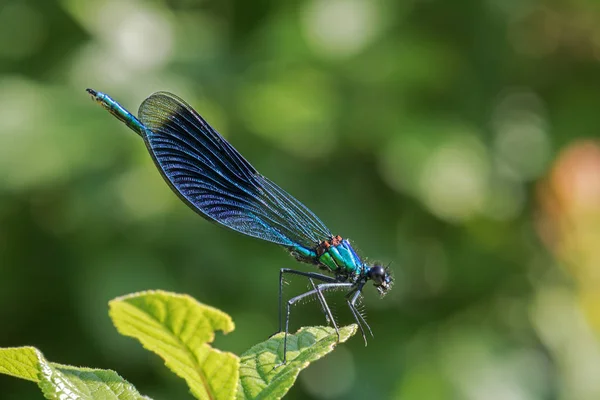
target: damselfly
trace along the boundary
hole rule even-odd
[[[339,335],[338,327],[323,293],[331,290],[348,289],[345,299],[366,343],[365,327],[372,336],[371,329],[356,306],[364,286],[370,280],[382,296],[391,288],[392,280],[388,268],[376,263],[368,264],[359,257],[347,239],[334,235],[308,208],[260,173],[191,107],[175,95],[165,92],[158,92],[145,99],[139,109],[137,118],[106,94],[87,89],[92,98],[141,137],[161,174],[172,189],[188,206],[206,219],[220,224],[238,232],[283,246],[299,261],[315,265],[325,273],[307,272],[284,268],[280,269],[279,286],[279,331],[283,331],[283,299],[282,292],[285,274],[292,274],[308,278],[312,289],[286,302],[283,364],[286,362],[287,340],[291,307],[297,302],[310,296],[317,297],[326,316]]]

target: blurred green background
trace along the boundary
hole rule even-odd
[[[311,208],[335,233],[351,239],[363,256],[391,264],[397,284],[382,301],[368,286],[364,302],[375,337],[366,349],[358,336],[302,373],[289,399],[600,399],[600,144],[600,3],[596,0],[372,0],[242,1],[3,0],[0,4],[0,346],[38,346],[49,360],[66,364],[114,369],[153,399],[189,399],[185,385],[133,340],[119,336],[109,321],[106,302],[117,295],[153,288],[187,293],[232,315],[237,330],[216,340],[217,347],[240,353],[277,330],[277,269],[300,266],[280,248],[209,224],[185,207],[163,182],[139,138],[89,99],[85,87],[107,92],[132,111],[153,91],[168,90],[187,100],[262,172]],[[34,384],[0,375],[0,399],[41,399]],[[315,302],[294,309],[292,326],[325,323]],[[289,296],[306,288],[305,282],[294,282],[285,292]],[[340,323],[352,322],[339,301]]]

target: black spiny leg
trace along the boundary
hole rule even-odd
[[[365,342],[365,346],[367,346],[367,342],[366,335],[364,330],[363,325],[367,327],[368,330],[372,337],[374,337],[370,327],[364,318],[356,308],[355,304],[361,294],[362,287],[364,286],[364,282],[357,287],[351,291],[347,295],[347,302],[350,309],[360,329],[362,335]]]
[[[340,335],[338,327],[333,315],[322,293],[314,283],[313,279],[309,277],[309,281],[316,292],[323,312],[326,316],[327,320],[331,322],[336,332],[338,339],[338,344],[340,339]]]
[[[287,338],[289,330],[289,322],[290,316],[291,306],[303,299],[314,294],[323,296],[321,292],[332,290],[340,288],[348,288],[353,286],[353,283],[343,282],[333,282],[331,283],[324,283],[317,285],[314,289],[290,299],[287,303],[286,318],[285,330],[284,343],[284,352],[283,359],[281,365],[285,364],[287,361]],[[324,304],[330,315],[331,312],[328,307],[326,301]],[[336,280],[332,278],[328,277],[327,278],[331,279]],[[299,271],[293,271],[297,273]]]
[[[283,310],[283,296],[282,292],[283,290],[284,274],[289,274],[302,276],[308,278],[313,278],[324,282],[333,283],[337,282],[336,279],[329,276],[317,273],[300,271],[295,270],[286,268],[282,268],[280,271],[279,290],[279,331],[277,332],[282,332],[283,328],[283,322],[282,318]],[[323,306],[323,311],[329,319],[329,317],[325,311],[325,309]],[[323,296],[318,297],[320,301]]]

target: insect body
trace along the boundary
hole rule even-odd
[[[357,255],[348,240],[333,235],[325,225],[308,208],[260,173],[192,108],[175,95],[165,92],[158,92],[145,99],[139,109],[137,118],[106,94],[87,89],[92,98],[141,137],[158,169],[171,188],[187,205],[204,218],[249,236],[272,242],[287,248],[297,260],[318,266],[325,273],[305,272],[284,268],[280,270],[279,303],[279,329],[283,330],[283,313],[282,290],[285,273],[307,277],[313,289],[287,301],[283,364],[286,360],[287,339],[291,306],[306,297],[316,295],[328,319],[339,334],[338,328],[322,292],[338,289],[347,289],[346,300],[366,342],[365,328],[370,332],[370,328],[355,306],[366,283],[371,280],[382,296],[391,288],[392,279],[388,270],[379,264],[368,264]]]

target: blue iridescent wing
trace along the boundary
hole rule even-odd
[[[311,249],[320,241],[331,237],[330,231],[310,210],[278,186],[257,172],[255,168],[194,110],[177,96],[166,92],[159,92],[150,96],[141,104],[138,114],[141,123],[147,128],[144,133],[146,144],[157,166],[170,186],[188,205],[202,216],[244,234],[286,246],[300,245]]]

